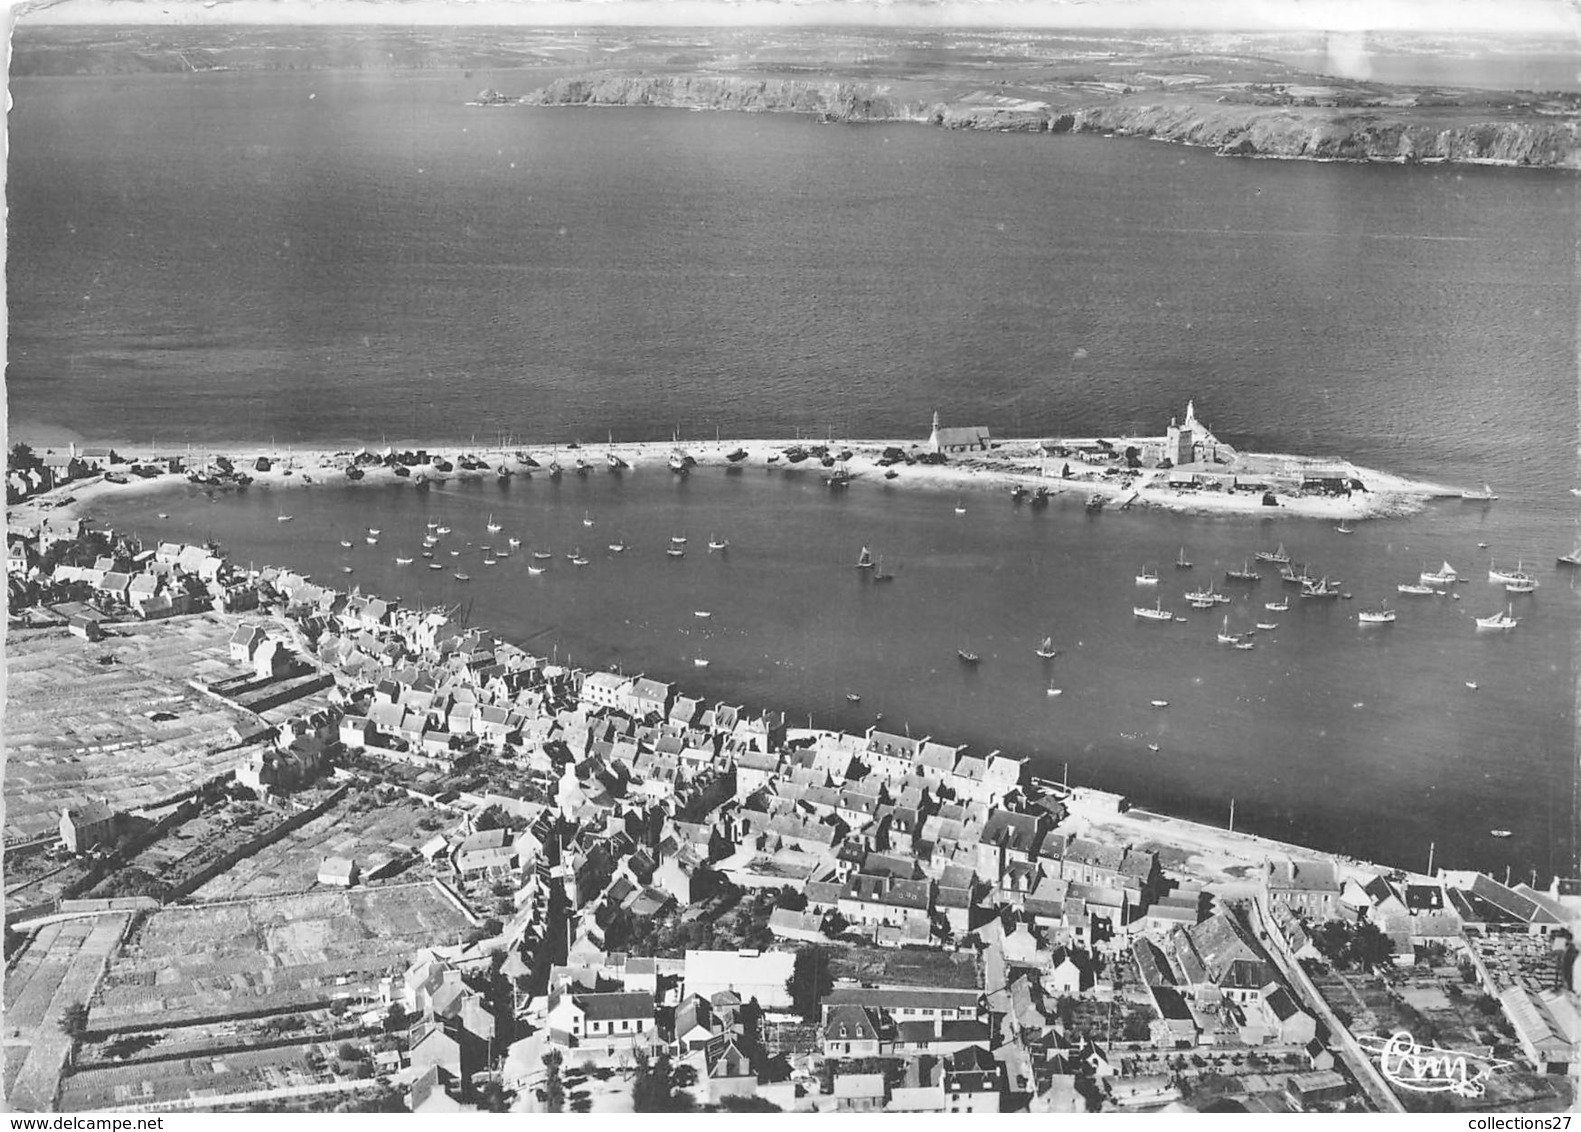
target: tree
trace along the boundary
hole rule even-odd
[[[758,1112],[763,1113],[783,1111],[780,1107],[764,1098],[726,1095],[719,1100],[720,1108],[728,1112]]]
[[[796,912],[804,911],[808,904],[804,893],[786,885],[778,892],[775,898],[775,908]]]
[[[1347,957],[1368,971],[1373,971],[1387,963],[1394,950],[1393,941],[1374,923],[1365,920],[1357,928],[1347,950]]]
[[[833,989],[833,981],[827,952],[823,947],[813,946],[798,950],[795,957],[792,974],[787,983],[787,991],[791,996],[793,1008],[810,1024],[818,1019],[821,999]]]
[[[89,1018],[89,1012],[87,1006],[80,1002],[72,1002],[65,1007],[60,1020],[60,1027],[63,1032],[74,1039],[81,1039],[86,1032]]]
[[[563,1056],[557,1049],[543,1055],[543,1063],[546,1067],[547,1077],[544,1091],[546,1108],[549,1113],[564,1112],[565,1092],[560,1073]]]

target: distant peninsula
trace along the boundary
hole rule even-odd
[[[650,106],[727,111],[802,113],[833,123],[913,122],[957,129],[1134,136],[1211,148],[1225,156],[1335,161],[1452,163],[1581,168],[1581,143],[1577,131],[1580,96],[1553,95],[1494,104],[1489,92],[1450,94],[1281,75],[1278,82],[1218,81],[1206,74],[1156,73],[1122,78],[1058,80],[1036,88],[1004,82],[930,96],[901,83],[720,74],[602,72],[561,79],[516,98],[488,89],[477,95],[478,104],[521,104],[541,106]],[[1190,56],[1178,64],[1200,64]]]

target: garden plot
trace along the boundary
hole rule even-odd
[[[149,624],[116,626],[116,635],[92,645],[61,630],[11,635],[6,644],[7,667],[5,833],[7,839],[42,836],[58,827],[60,808],[102,798],[121,811],[145,806],[192,789],[230,769],[238,759],[227,731],[241,717],[185,683],[206,665],[228,661],[228,639],[240,618],[210,614]]]
[[[327,856],[352,859],[366,875],[372,861],[411,855],[445,823],[429,808],[407,798],[391,804],[374,804],[371,796],[352,793],[315,819],[204,884],[194,893],[194,899],[209,900],[256,897],[306,891],[316,886],[319,866]],[[428,866],[417,857],[416,864],[394,874],[387,883],[407,883],[428,876]]]
[[[372,890],[328,891],[188,907],[171,907],[149,915],[113,965],[92,1008],[92,1029],[114,1030],[169,1026],[208,1018],[309,1009],[336,998],[370,996],[382,975],[403,970],[416,950],[426,946],[457,943],[470,926],[456,907],[432,884],[424,883]]]

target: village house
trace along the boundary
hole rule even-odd
[[[62,810],[59,827],[62,845],[72,854],[83,854],[114,845],[123,816],[103,801],[92,801],[82,805]]]
[[[953,1113],[999,1113],[1000,1099],[1005,1091],[1006,1079],[1004,1066],[983,1046],[971,1046],[948,1055],[944,1060],[944,1089],[948,1112]]]
[[[329,857],[324,859],[319,868],[317,878],[319,884],[331,887],[351,887],[357,883],[359,875],[355,861],[342,857]]]
[[[1264,889],[1269,908],[1288,907],[1299,916],[1319,921],[1331,919],[1338,913],[1337,904],[1342,889],[1333,862],[1318,860],[1274,860],[1267,863],[1264,873]]]
[[[646,1046],[654,1035],[654,997],[644,992],[633,993],[624,991],[586,994],[559,992],[550,996],[547,1017],[551,1043],[572,1048],[602,1046],[611,1052],[620,1047]]]

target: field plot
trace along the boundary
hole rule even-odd
[[[469,926],[458,910],[430,883],[366,891],[328,891],[213,905],[168,908],[148,916],[111,968],[90,1015],[94,1031],[163,1026],[228,1015],[302,1009],[320,1005],[336,995],[366,995],[383,972],[405,968],[413,951],[425,946],[458,942]]]
[[[59,1106],[62,1111],[80,1111],[222,1097],[239,1093],[295,1089],[335,1080],[319,1047],[308,1044],[261,1050],[232,1050],[216,1056],[204,1056],[133,1065],[89,1069],[72,1075],[62,1087]]]
[[[86,865],[68,856],[65,850],[58,845],[46,847],[42,845],[7,854],[4,863],[5,885],[5,907],[8,918],[21,909],[55,899],[84,882],[90,872]]]
[[[1376,975],[1322,968],[1313,975],[1314,984],[1342,1021],[1349,1017],[1349,1027],[1356,1035],[1381,1037],[1408,1030],[1420,1044],[1492,1055],[1512,1063],[1489,1078],[1486,1095],[1472,1103],[1447,1100],[1444,1095],[1395,1090],[1409,1111],[1564,1111],[1576,1100],[1573,1079],[1531,1073],[1513,1039],[1513,1034],[1496,1001],[1459,975],[1434,975],[1419,966],[1407,976],[1392,976],[1387,980]]]
[[[365,873],[376,857],[394,858],[413,851],[434,834],[420,823],[440,827],[431,809],[408,799],[375,807],[354,792],[313,820],[201,886],[193,895],[198,900],[242,898],[308,891],[315,886],[319,864],[328,856],[352,858]],[[430,867],[418,857],[416,863],[393,877],[394,884],[426,878]]]
[[[192,788],[232,767],[237,758],[226,732],[240,716],[186,685],[188,678],[229,666],[227,640],[241,617],[207,613],[163,622],[117,626],[115,635],[93,645],[59,630],[10,635],[5,646],[8,674],[6,719],[5,838],[40,836],[58,827],[60,808],[102,797],[122,810],[146,805]],[[156,722],[144,714],[156,711],[175,716]],[[100,664],[103,656],[114,656],[114,663]]]
[[[49,924],[39,930],[7,974],[4,988],[5,1061],[3,1078],[5,1099],[13,1111],[42,1111],[49,1106],[72,1043],[59,1025],[68,1005],[89,1002],[128,920],[126,913]]]

